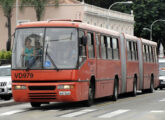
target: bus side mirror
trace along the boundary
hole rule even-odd
[[[7,51],[10,51],[10,41],[8,40],[6,44],[6,47]]]

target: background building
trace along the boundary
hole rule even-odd
[[[133,14],[127,14],[102,8],[91,5],[85,4],[75,0],[60,0],[59,6],[56,6],[50,3],[46,5],[44,15],[43,13],[42,20],[63,19],[76,19],[81,20],[86,23],[94,25],[113,30],[126,33],[132,35],[133,35],[134,31],[134,18]],[[18,24],[24,22],[37,21],[36,14],[33,7],[31,6],[25,6],[23,10],[18,9],[17,25]],[[6,49],[6,42],[8,38],[6,23],[7,23],[7,19],[5,18],[1,7],[0,9],[0,50],[5,49]],[[16,10],[14,7],[12,17],[12,32],[13,34],[16,26]]]

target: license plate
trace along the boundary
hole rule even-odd
[[[71,92],[69,91],[59,91],[59,95],[71,95]]]

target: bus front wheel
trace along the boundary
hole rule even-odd
[[[88,96],[88,100],[86,101],[85,102],[88,107],[89,107],[93,104],[94,100],[94,86],[91,84],[89,87]]]

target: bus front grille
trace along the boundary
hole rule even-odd
[[[56,99],[56,93],[29,93],[29,97],[32,101],[33,100],[46,99],[44,100],[49,99],[50,101],[50,99],[54,100],[52,99]]]
[[[29,86],[29,90],[55,90],[56,88],[56,86]]]

